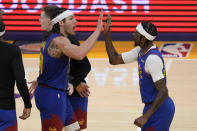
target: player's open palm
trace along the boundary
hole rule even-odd
[[[97,29],[101,32],[103,28],[103,21],[102,23],[103,15],[103,10],[101,10],[97,24]]]
[[[104,28],[104,33],[105,35],[109,34],[111,26],[111,17],[109,13],[107,16],[106,23],[106,24]]]

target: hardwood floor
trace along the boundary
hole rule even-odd
[[[87,78],[88,85],[91,87],[91,94],[89,98],[88,113],[88,127],[85,131],[138,131],[137,127],[133,125],[134,120],[141,115],[143,107],[141,100],[139,91],[138,80],[137,63],[133,63],[124,65],[113,66],[108,64],[108,59],[90,59],[92,70],[89,74]],[[186,59],[165,59],[167,74],[167,86],[169,90],[169,94],[174,101],[176,108],[175,116],[170,131],[196,131],[197,129],[197,86],[197,60],[195,59],[190,60]],[[39,113],[36,107],[33,98],[32,100],[33,104],[32,113],[30,118],[24,121],[18,119],[18,127],[19,131],[40,131],[40,120]],[[24,61],[25,68],[27,80],[30,81],[36,79],[38,71],[38,58],[25,58]],[[23,106],[21,98],[16,100],[18,117],[22,112]]]

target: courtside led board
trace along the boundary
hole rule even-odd
[[[41,9],[46,5],[51,4],[55,4],[61,7],[67,8],[73,11],[78,21],[76,31],[94,31],[96,26],[99,13],[101,8],[102,10],[103,8],[105,16],[104,19],[106,18],[107,13],[110,13],[112,17],[112,26],[111,30],[115,32],[123,32],[134,31],[137,24],[141,21],[149,21],[155,24],[158,28],[158,32],[197,32],[197,0],[0,0],[0,8],[4,10],[5,14],[3,17],[7,28],[7,30],[18,31],[41,31],[39,20]]]

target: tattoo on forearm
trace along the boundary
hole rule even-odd
[[[52,57],[56,58],[60,58],[62,54],[60,50],[57,45],[55,45],[53,41],[52,41],[48,48],[47,47],[48,54]]]

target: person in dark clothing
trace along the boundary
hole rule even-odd
[[[87,57],[87,55],[83,60],[79,60],[73,59],[70,60],[70,71],[69,73],[70,77],[71,77],[69,82],[73,85],[74,89],[74,91],[72,95],[70,96],[87,97],[89,93],[88,87],[87,86],[85,87],[80,87],[83,88],[87,88],[87,90],[79,91],[82,90],[78,88],[84,84],[82,83],[86,83],[85,79],[90,71],[91,70],[91,66],[89,61]],[[69,36],[68,38],[72,44],[79,46],[80,44],[78,40],[73,36]]]
[[[0,67],[0,131],[17,131],[17,122],[15,104],[14,92],[14,88],[15,82],[19,92],[24,102],[24,106],[23,113],[19,118],[24,120],[28,118],[30,116],[32,104],[31,105],[30,97],[27,86],[25,78],[24,66],[23,65],[21,52],[19,48],[17,46],[4,42],[3,37],[5,33],[5,26],[1,18],[0,21],[0,62],[1,60]]]
[[[87,113],[88,99],[89,93],[90,93],[88,88],[89,88],[86,84],[85,78],[86,78],[91,69],[91,66],[89,61],[87,57],[83,58],[85,59],[79,60],[71,59],[70,62],[70,70],[69,74],[71,78],[69,82],[73,85],[74,89],[74,91],[72,95],[68,97],[72,106],[74,113],[75,114],[81,130],[87,128]],[[80,44],[78,40],[73,36],[70,36],[68,37],[71,43],[79,46]]]

